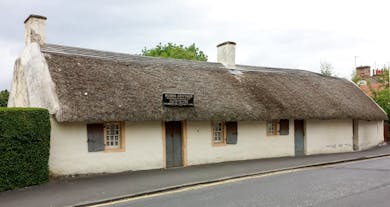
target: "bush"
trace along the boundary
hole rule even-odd
[[[15,188],[28,186],[47,182],[49,175],[48,164],[50,141],[50,125],[49,114],[46,109],[32,108],[0,108],[0,191],[10,190]]]

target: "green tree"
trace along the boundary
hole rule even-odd
[[[0,107],[7,107],[8,100],[9,96],[9,92],[7,90],[4,90],[0,91]]]
[[[365,80],[368,88],[371,94],[369,94],[373,99],[388,115],[388,116],[390,120],[390,98],[389,77],[389,68],[384,66],[383,71],[383,75],[377,76],[376,77],[376,82],[379,83],[379,88],[374,88],[370,80]],[[356,73],[357,72],[353,71],[352,76],[352,82],[357,83],[362,80]]]
[[[379,83],[380,87],[376,89],[372,85],[370,81],[367,81],[367,84],[368,88],[372,94],[372,97],[375,102],[381,107],[385,110],[388,115],[389,119],[390,117],[390,97],[389,78],[389,69],[385,68],[383,68],[384,72],[382,76],[377,76],[376,81]]]
[[[333,68],[331,64],[327,62],[320,62],[320,73],[325,76],[331,76],[335,75],[333,73]]]
[[[380,106],[381,106],[383,110],[387,113],[389,118],[390,118],[390,92],[388,87],[386,87],[386,88],[376,92],[375,96],[373,98],[376,103]]]
[[[356,72],[356,70],[353,70],[352,75],[352,80],[351,78],[352,82],[354,82],[356,85],[360,79]]]
[[[196,47],[194,43],[189,46],[178,45],[176,44],[170,43],[163,45],[160,42],[156,47],[149,49],[145,47],[142,51],[141,55],[146,56],[160,57],[167,58],[185,59],[190,60],[207,61],[208,57],[204,53],[204,52],[200,50]]]
[[[371,81],[367,81],[367,84],[368,88],[373,95],[373,99],[376,100],[377,96],[379,96],[379,94],[382,94],[382,96],[386,94],[385,92],[387,92],[387,96],[389,96],[389,71],[386,69],[384,69],[384,71],[383,75],[379,76],[376,77],[376,81],[379,85],[379,89],[378,87],[377,89],[372,86]],[[383,108],[382,105],[381,107]]]
[[[383,86],[381,87],[380,87],[378,91],[375,91],[374,96],[373,98],[378,105],[384,110],[386,111],[387,115],[389,118],[390,120],[390,81],[389,70],[388,68],[384,68],[383,75],[378,78],[377,79],[378,83],[379,83]],[[374,91],[373,89],[372,93]]]

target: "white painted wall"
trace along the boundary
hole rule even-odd
[[[238,160],[255,159],[262,158],[286,156],[294,156],[294,132],[293,121],[290,119],[290,130],[289,135],[277,136],[266,136],[266,122],[238,122],[238,141],[236,145],[212,146],[212,127],[210,122],[200,121],[187,121],[187,160],[189,165],[193,165]]]
[[[108,173],[132,170],[142,170],[163,168],[164,162],[161,122],[126,122],[125,135],[125,152],[88,152],[86,123],[59,123],[52,119],[51,146],[49,164],[50,171],[57,175],[96,173]],[[254,121],[238,122],[238,141],[236,145],[212,146],[212,127],[210,121],[187,121],[187,165],[193,165],[231,161],[286,156],[294,156],[294,122],[290,119],[290,126],[289,135],[277,136],[266,136],[266,122]],[[344,152],[352,151],[352,120],[306,120],[305,125],[306,130],[305,137],[306,154],[314,154]],[[383,121],[359,121],[359,142],[362,149],[374,146],[383,141]]]
[[[88,152],[86,123],[59,123],[52,119],[51,122],[52,129],[51,134],[51,143],[49,162],[49,168],[52,173],[56,175],[81,174],[92,173],[101,173],[106,172],[108,173],[132,170],[141,170],[163,168],[163,151],[161,122],[126,122],[125,133],[125,152]]]
[[[229,43],[228,43],[218,46],[217,47],[217,62],[221,63],[227,67],[230,68],[235,66],[235,44]]]
[[[47,64],[44,55],[40,50],[40,46],[34,42],[25,47],[20,58],[15,62],[14,71],[8,104],[8,107],[34,107],[47,108],[51,114],[55,114],[59,108],[58,98],[55,92],[55,85],[51,78]]]
[[[367,121],[359,120],[358,130],[358,134],[359,150],[362,150],[370,148],[376,146],[384,141],[384,136],[383,121]]]
[[[347,152],[353,151],[353,137],[352,120],[306,120],[305,146],[305,150],[307,155],[328,153]]]

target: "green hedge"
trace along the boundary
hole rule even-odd
[[[48,181],[49,174],[48,171],[48,164],[50,141],[50,125],[49,114],[46,109],[34,108],[0,108],[0,191],[10,190],[15,188],[28,186],[43,183]]]

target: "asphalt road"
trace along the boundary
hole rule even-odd
[[[226,207],[249,206],[317,206],[327,207],[336,206],[386,207],[390,206],[390,157],[383,157],[385,158],[374,159],[357,162],[297,171],[261,177],[257,177],[236,181],[204,186],[156,195],[114,203],[104,206],[117,207],[146,207],[150,206],[169,207],[181,206],[192,207],[222,206]]]

